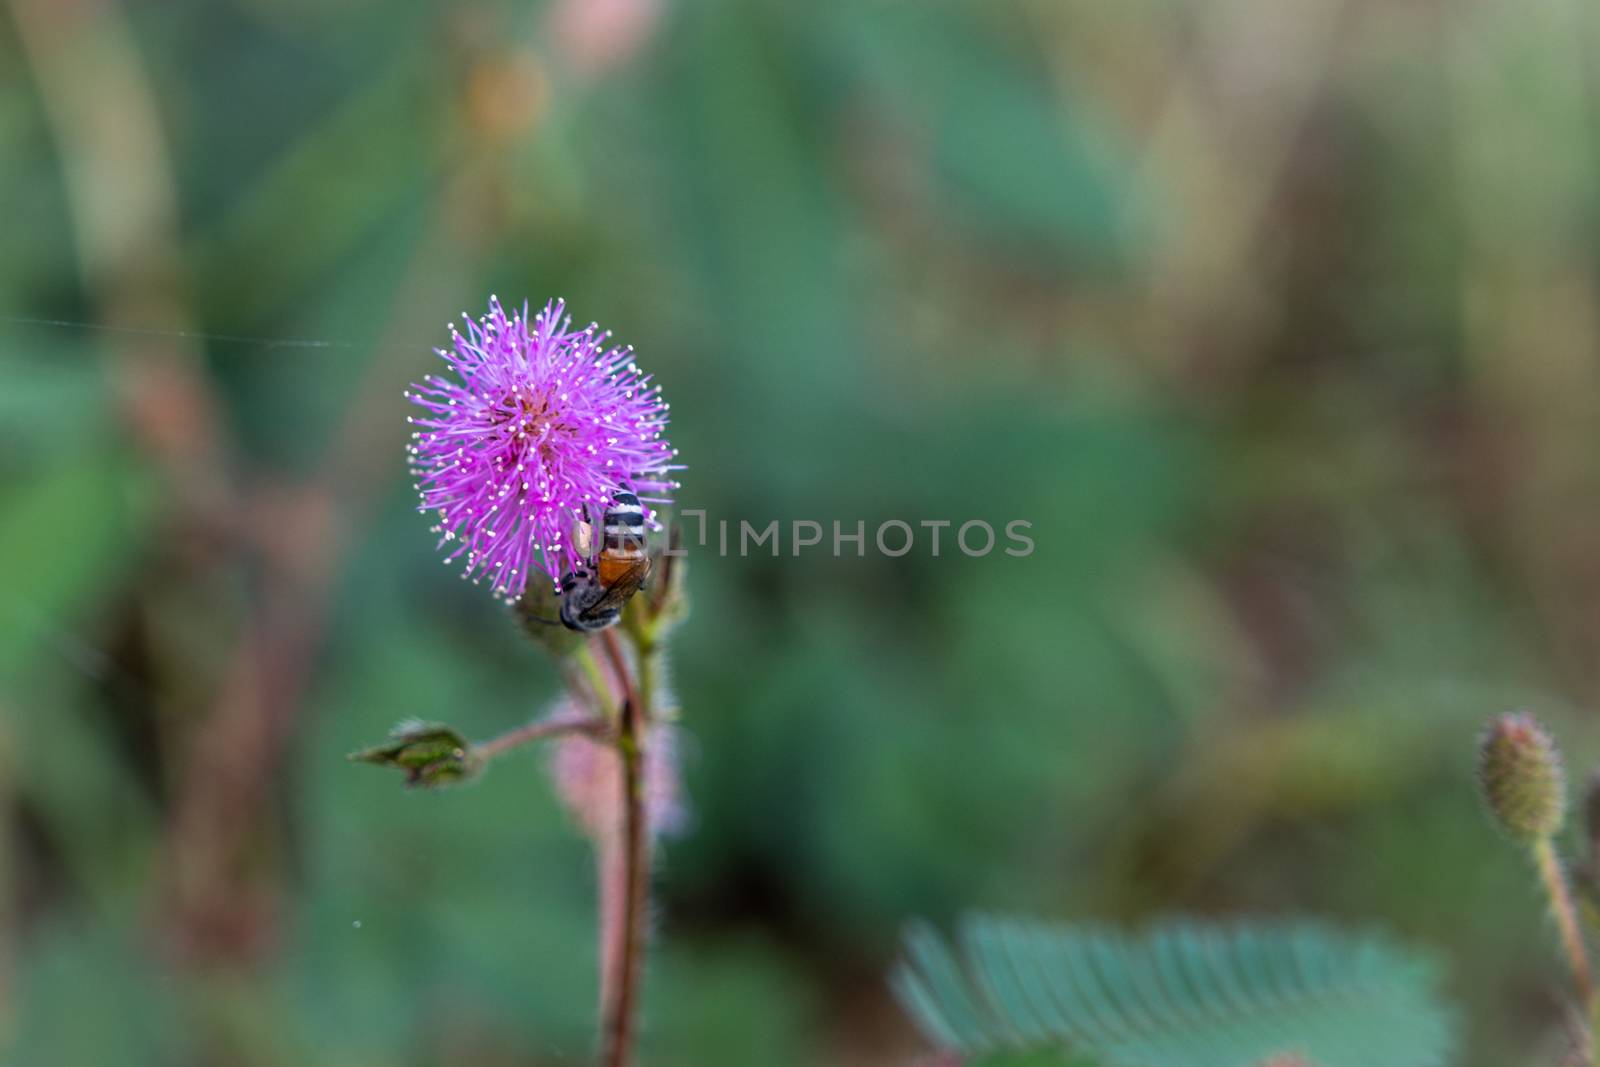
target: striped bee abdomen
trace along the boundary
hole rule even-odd
[[[614,494],[613,503],[604,514],[603,545],[596,561],[596,568],[601,584],[608,588],[641,567],[647,567],[646,546],[647,533],[641,505],[636,495],[624,490]]]
[[[641,505],[636,495],[626,491],[619,491],[604,516],[604,549],[607,554],[620,553],[630,559],[643,554],[647,535]]]

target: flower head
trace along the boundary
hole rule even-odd
[[[1531,714],[1523,712],[1500,715],[1491,721],[1479,744],[1479,781],[1489,809],[1501,828],[1515,840],[1530,843],[1553,836],[1561,829],[1565,815],[1565,780],[1559,753],[1551,736]]]
[[[581,560],[572,536],[578,519],[596,521],[617,490],[632,490],[645,505],[646,520],[657,526],[654,506],[669,503],[676,452],[664,438],[668,406],[635,364],[632,347],[606,347],[611,335],[594,324],[574,331],[562,301],[551,302],[530,321],[527,305],[510,315],[493,296],[487,314],[475,322],[466,316],[465,335],[451,324],[451,349],[436,349],[456,377],[428,375],[405,395],[425,412],[409,419],[417,427],[408,453],[423,511],[435,513],[446,560],[464,559],[464,576],[487,581],[498,595],[514,600],[538,570],[555,582]]]

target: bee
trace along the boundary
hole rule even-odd
[[[585,566],[581,566],[566,575],[560,584],[559,621],[568,628],[580,632],[594,632],[608,628],[617,622],[625,605],[648,577],[651,565],[646,550],[646,529],[641,505],[636,495],[625,490],[616,492],[603,517],[603,540],[599,553]]]

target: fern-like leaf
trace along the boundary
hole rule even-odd
[[[1345,932],[1313,921],[1221,925],[1173,920],[1134,938],[1100,927],[973,915],[962,925],[959,954],[926,924],[914,925],[906,937],[906,956],[890,979],[902,1004],[933,1044],[971,1056],[1028,1050],[1058,1050],[1082,1054],[1111,1067],[1248,1067],[1288,1055],[1321,1067],[1431,1067],[1445,1062],[1453,1045],[1454,1017],[1436,995],[1437,970],[1431,960],[1374,934]]]

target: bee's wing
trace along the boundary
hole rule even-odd
[[[620,610],[645,581],[651,569],[651,560],[647,557],[642,557],[639,561],[608,587],[596,602],[585,607],[580,614],[580,618],[587,619],[602,615],[608,612]]]

